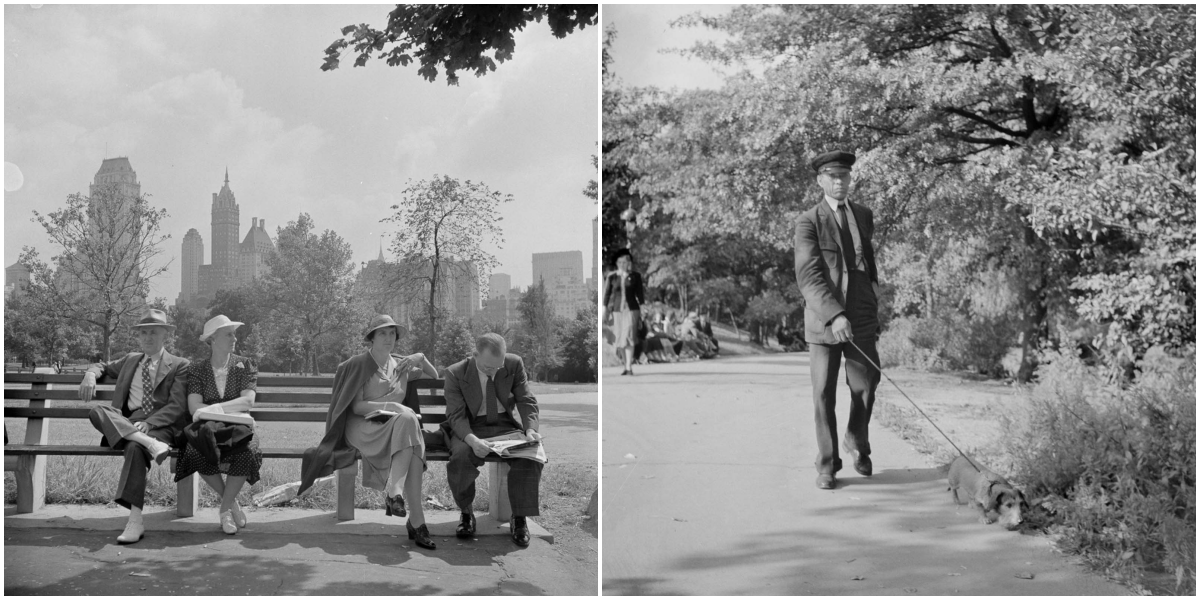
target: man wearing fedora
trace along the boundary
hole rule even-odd
[[[142,352],[131,352],[121,359],[89,367],[80,385],[79,398],[87,402],[93,398],[96,384],[116,380],[112,403],[93,407],[90,414],[91,424],[104,435],[102,445],[124,450],[124,461],[115,502],[131,510],[125,531],[117,538],[119,543],[135,543],[143,536],[142,510],[148,470],[152,459],[159,464],[168,457],[171,443],[189,420],[185,394],[189,361],[166,352],[164,346],[168,335],[175,329],[163,311],[151,309],[133,326]]]
[[[810,164],[824,193],[823,199],[799,217],[795,232],[795,270],[799,288],[805,300],[805,341],[810,344],[810,368],[813,390],[818,448],[816,485],[821,489],[833,489],[836,485],[835,475],[843,465],[836,446],[837,430],[835,411],[837,383],[842,357],[846,358],[846,378],[850,391],[850,413],[843,445],[857,472],[864,476],[872,475],[868,427],[880,374],[862,354],[878,365],[876,346],[879,330],[877,301],[878,279],[873,247],[873,212],[866,207],[848,200],[855,154],[835,150],[815,157]]]
[[[448,484],[460,509],[461,519],[455,535],[460,538],[471,538],[476,532],[476,523],[472,506],[475,495],[475,481],[490,449],[483,439],[518,432],[531,441],[540,440],[537,400],[529,390],[522,360],[518,355],[506,353],[506,341],[497,333],[486,333],[477,338],[475,355],[448,368],[445,377],[446,420],[442,426],[450,445],[450,457],[447,467]],[[521,547],[528,546],[530,537],[526,517],[539,515],[539,489],[542,464],[529,458],[506,459],[510,467],[507,482],[513,517],[510,524],[512,540]]]

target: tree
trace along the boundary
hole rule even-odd
[[[320,374],[318,359],[325,345],[334,343],[348,331],[356,331],[368,318],[356,309],[353,295],[354,267],[350,245],[332,230],[326,230],[320,234],[315,233],[313,221],[307,213],[301,213],[298,219],[277,230],[276,252],[267,256],[268,272],[261,280],[264,305],[269,307],[269,320],[277,325],[289,341],[284,347],[294,354],[296,344],[303,359],[300,370]]]
[[[1051,324],[1081,318],[1107,324],[1109,349],[1131,359],[1156,342],[1181,352],[1194,345],[1195,197],[1195,8],[1191,6],[982,6],[922,5],[740,6],[720,17],[686,17],[680,24],[714,28],[729,35],[729,42],[697,45],[687,54],[735,68],[721,89],[664,94],[652,89],[617,94],[617,110],[605,112],[606,195],[610,160],[626,170],[627,193],[650,204],[639,219],[668,216],[669,235],[686,244],[704,236],[741,234],[789,250],[793,216],[819,200],[807,159],[834,146],[857,151],[855,197],[875,210],[877,257],[886,264],[891,246],[903,244],[923,273],[907,280],[919,286],[927,316],[972,315],[972,293],[999,272],[1020,292],[1010,313],[1021,322],[1016,339],[997,340],[1025,350],[1019,379],[1031,378],[1040,346],[1053,335]],[[955,264],[951,287],[939,287],[934,270]]]
[[[503,242],[499,211],[501,204],[512,201],[512,196],[489,190],[485,184],[437,176],[432,179],[409,184],[402,192],[403,203],[390,207],[395,213],[381,222],[399,225],[391,247],[398,259],[396,269],[388,271],[392,278],[390,287],[398,294],[413,298],[418,291],[426,293],[425,305],[428,324],[426,344],[433,344],[438,337],[440,295],[448,279],[465,281],[485,289],[488,276],[498,263],[494,256],[484,249],[485,245],[500,248]],[[431,345],[421,346],[422,351],[431,356],[435,356],[435,347]]]
[[[597,308],[593,303],[579,310],[575,318],[565,323],[562,333],[562,367],[565,372],[566,377],[591,382],[596,380],[597,350]]]
[[[23,363],[39,360],[46,364],[60,363],[69,358],[90,358],[94,352],[94,334],[75,322],[42,309],[30,297],[14,294],[5,301],[4,339],[6,351],[14,353]]]
[[[522,298],[518,307],[522,326],[517,340],[531,372],[537,381],[539,374],[543,380],[548,377],[550,370],[562,364],[560,327],[546,292],[543,280],[534,285]]]
[[[205,312],[183,305],[171,305],[166,311],[170,320],[176,327],[174,334],[168,341],[168,351],[192,360],[207,358],[210,354],[209,346],[198,339],[203,332],[203,324],[207,320]]]
[[[531,21],[541,22],[545,17],[555,37],[562,39],[577,28],[581,30],[597,23],[598,4],[585,5],[398,5],[388,14],[388,26],[381,32],[366,24],[352,25],[341,28],[342,38],[335,41],[325,50],[325,61],[321,68],[326,71],[338,68],[342,52],[353,46],[356,67],[365,66],[374,53],[390,66],[407,66],[416,60],[420,63],[419,74],[431,83],[436,80],[440,66],[446,69],[447,84],[458,85],[458,70],[472,70],[478,77],[496,69],[496,63],[511,59],[515,48],[514,31],[522,30]]]
[[[96,329],[100,337],[100,350],[104,360],[110,359],[110,341],[114,333],[129,326],[144,310],[151,280],[164,272],[168,265],[155,267],[152,263],[162,252],[161,244],[171,236],[160,234],[160,225],[168,212],[150,206],[146,195],[129,196],[116,184],[93,185],[91,197],[73,193],[68,197],[66,207],[44,215],[34,211],[34,220],[44,228],[51,242],[60,249],[60,253],[52,258],[53,267],[39,259],[37,251],[29,247],[24,248],[19,261],[30,270],[29,296],[43,311]]]

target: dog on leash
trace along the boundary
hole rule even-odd
[[[1028,506],[1022,492],[1014,487],[1003,477],[977,463],[973,464],[963,456],[959,456],[950,465],[948,477],[949,490],[956,504],[966,504],[981,509],[980,523],[989,524],[999,521],[1007,530],[1016,529],[1022,522],[1022,510]]]

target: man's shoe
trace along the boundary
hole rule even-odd
[[[833,474],[819,474],[816,481],[816,484],[819,489],[824,489],[828,490],[835,489],[836,485],[836,480]]]
[[[530,536],[525,516],[513,516],[510,522],[510,528],[513,541],[520,547],[527,547],[530,542]]]
[[[848,440],[843,440],[843,447],[848,455],[854,458],[854,469],[860,474],[864,476],[871,476],[873,471],[873,466],[870,457],[862,454],[850,444]]]
[[[144,535],[144,527],[140,518],[136,520],[130,518],[122,534],[118,536],[117,541],[121,544],[130,544],[138,542]]]
[[[459,524],[456,529],[456,538],[465,539],[473,537],[476,532],[476,519],[473,513],[461,513],[461,519]]]
[[[170,446],[163,442],[155,440],[148,449],[156,463],[160,465],[169,457],[170,450]]]

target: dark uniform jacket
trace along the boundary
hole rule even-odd
[[[837,343],[832,333],[832,321],[845,311],[846,294],[850,269],[846,266],[835,212],[823,197],[816,206],[803,213],[797,221],[795,231],[795,269],[798,285],[805,301],[805,338],[809,343],[832,344]],[[856,222],[870,281],[877,285],[878,278],[872,242],[873,230],[873,212],[867,207],[847,201]]]

